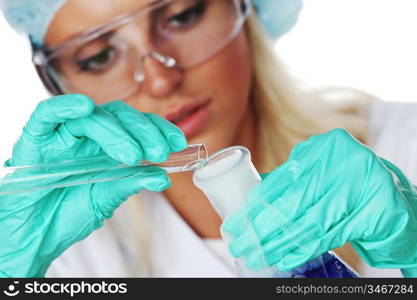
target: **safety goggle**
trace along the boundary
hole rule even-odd
[[[47,88],[52,94],[75,93],[84,94],[101,101],[107,101],[127,98],[134,94],[146,78],[143,65],[147,59],[153,59],[168,69],[174,68],[182,70],[194,67],[206,61],[215,55],[237,36],[250,12],[251,0],[162,0],[154,1],[128,14],[120,16],[105,24],[96,27],[52,49],[34,49],[33,61],[42,80]]]

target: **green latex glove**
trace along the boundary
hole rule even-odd
[[[45,274],[52,261],[74,243],[83,239],[103,224],[103,220],[111,217],[114,210],[131,195],[135,194],[144,189],[159,191],[169,188],[170,182],[164,170],[156,167],[144,167],[142,171],[135,171],[134,176],[126,179],[64,188],[9,195],[0,197],[0,230],[1,234],[0,255],[0,274],[5,277],[41,277]],[[13,149],[13,156],[5,165],[13,166],[53,162],[106,154],[116,160],[129,165],[135,164],[144,159],[154,162],[164,161],[170,152],[183,150],[186,146],[186,140],[182,132],[172,124],[156,115],[141,113],[121,101],[112,102],[100,107],[94,105],[91,99],[81,95],[65,95],[52,98],[40,103],[25,126],[23,133]]]
[[[255,187],[246,200],[247,205],[243,210],[225,220],[221,228],[224,234],[230,233],[234,238],[229,246],[232,256],[243,258],[247,266],[252,269],[261,269],[265,264],[274,265],[280,270],[288,271],[299,266],[321,254],[350,242],[354,248],[367,263],[374,267],[389,268],[403,268],[403,276],[414,276],[417,265],[417,191],[397,167],[378,156],[342,129],[336,129],[326,134],[314,136],[296,146],[290,154],[288,161],[268,175],[260,184]]]

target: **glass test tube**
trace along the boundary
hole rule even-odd
[[[168,159],[161,163],[154,163],[144,160],[140,164],[131,166],[123,164],[107,156],[101,156],[71,160],[54,163],[32,165],[13,167],[8,167],[0,169],[0,196],[9,194],[64,187],[128,178],[137,175],[138,171],[142,171],[147,167],[154,166],[162,168],[168,173],[190,171],[200,168],[207,160],[207,150],[203,144],[190,145],[184,150],[179,152],[171,153]]]
[[[205,167],[195,171],[193,177],[194,182],[206,195],[212,205],[220,216],[224,219],[242,209],[245,205],[245,200],[250,191],[259,183],[261,182],[261,178],[251,161],[250,152],[244,147],[236,146],[221,150],[210,156]],[[249,219],[247,225],[248,232],[253,232],[253,239],[259,246],[260,259],[263,259],[262,264],[265,267],[260,271],[253,271],[248,269],[241,260],[236,260],[237,271],[240,277],[273,277],[277,278],[300,277],[335,277],[339,278],[354,277],[358,276],[351,270],[331,252],[327,252],[299,267],[288,272],[282,272],[274,267],[269,267],[264,256],[258,237]],[[233,237],[227,235],[222,232],[222,237],[226,242],[230,242]],[[277,217],[285,217],[278,213]],[[265,204],[268,209],[271,205]]]

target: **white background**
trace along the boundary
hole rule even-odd
[[[281,39],[276,46],[278,52],[287,63],[292,73],[311,86],[333,85],[352,86],[372,93],[383,99],[391,101],[417,101],[417,16],[417,0],[304,0],[305,5],[299,23],[292,32]],[[0,15],[0,135],[1,139],[0,154],[0,163],[8,158],[13,144],[20,134],[21,129],[34,108],[39,101],[48,97],[37,77],[30,63],[30,56],[27,41],[14,33]]]

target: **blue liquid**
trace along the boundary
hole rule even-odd
[[[279,278],[355,278],[359,276],[352,270],[342,262],[334,255],[328,252],[323,254],[319,257],[315,259],[308,262],[302,266],[299,267],[288,272],[284,272],[278,271],[274,273],[274,277]]]

